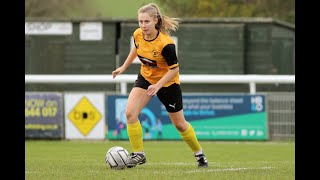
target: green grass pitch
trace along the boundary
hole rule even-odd
[[[194,158],[191,151],[183,141],[145,141],[144,146],[147,158],[147,163],[130,169],[118,170],[109,169],[104,159],[108,149],[113,146],[121,146],[127,149],[130,154],[131,148],[128,141],[69,141],[65,140],[57,141],[25,140],[25,176],[27,180],[38,179],[133,179],[150,179],[154,180],[159,179],[216,179],[221,180],[226,179],[241,179],[245,180],[252,179],[259,179],[290,180],[295,179],[295,175],[294,142],[275,142],[219,141],[199,141],[204,149],[204,153],[207,157],[210,167],[198,169]]]

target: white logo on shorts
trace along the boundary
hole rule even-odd
[[[170,104],[169,105],[169,106],[174,108],[175,110],[175,107],[176,103],[172,104],[174,105]]]

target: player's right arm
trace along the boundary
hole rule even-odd
[[[118,68],[112,72],[112,75],[114,79],[117,75],[118,75],[123,73],[131,64],[133,61],[137,56],[137,50],[135,46],[131,49],[131,50],[128,56],[123,65]]]

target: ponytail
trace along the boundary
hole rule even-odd
[[[165,34],[171,35],[171,32],[175,32],[178,29],[181,19],[177,18],[171,18],[167,16],[162,15],[160,10],[158,6],[154,3],[150,3],[142,7],[138,10],[138,13],[149,13],[150,16],[158,19],[158,23],[156,25],[156,29]]]

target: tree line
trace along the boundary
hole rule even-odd
[[[295,24],[295,0],[186,0],[154,0],[164,11],[168,16],[185,18],[192,17],[192,18],[201,17],[207,18],[210,17],[271,17],[294,24]],[[101,16],[88,6],[88,2],[84,0],[32,0],[25,0],[25,17],[40,17],[63,18],[67,18],[71,16],[71,12],[77,11],[79,17],[96,17]],[[95,3],[95,1],[90,1],[90,3]],[[149,1],[144,4],[147,4]]]

